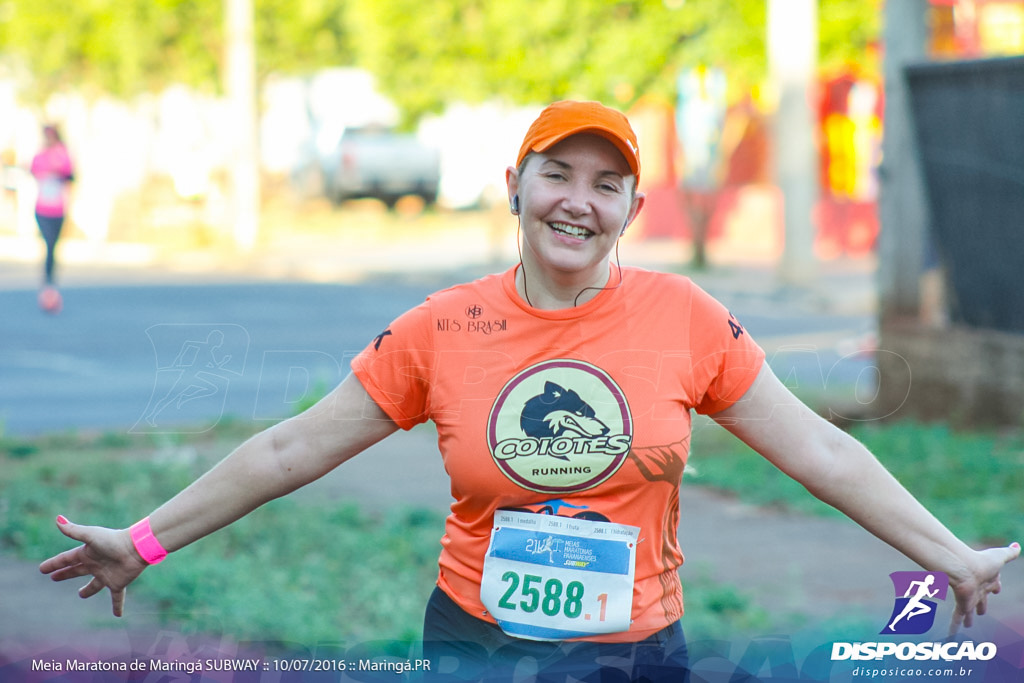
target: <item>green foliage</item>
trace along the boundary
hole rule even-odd
[[[1024,518],[1024,436],[1018,433],[1010,434],[957,432],[944,425],[924,425],[905,423],[877,426],[869,422],[854,432],[869,449],[877,453],[886,467],[934,513],[956,532],[970,539],[1001,544],[1013,541],[1021,535]]]
[[[201,455],[204,450],[222,455],[228,447],[224,442],[236,443],[252,432],[252,427],[242,428],[229,422],[214,433],[198,435],[165,434],[140,435],[112,432],[93,434],[58,433],[32,439],[7,437],[0,441],[0,549],[9,547],[26,556],[41,557],[50,554],[61,537],[53,535],[55,515],[60,514],[102,525],[120,526],[149,512],[154,506],[185,487],[213,457]]]
[[[395,510],[381,517],[364,516],[355,506],[304,502],[301,496],[274,501],[218,533],[174,554],[158,571],[147,572],[138,580],[138,594],[158,608],[162,619],[186,632],[231,633],[232,637],[312,643],[345,640],[358,642],[381,637],[405,640],[419,639],[423,606],[435,582],[443,515],[416,510]],[[185,462],[162,461],[166,443],[145,447],[148,438],[132,439],[102,435],[69,447],[55,447],[45,438],[31,457],[5,460],[0,478],[0,549],[37,560],[67,549],[69,543],[55,529],[54,517],[61,512],[74,521],[118,528],[141,516],[182,489],[208,467],[212,458],[201,456]],[[192,449],[209,445],[193,439]]]
[[[41,95],[64,88],[86,86],[96,91],[122,95],[136,94],[170,82],[181,82],[199,85],[216,84],[223,41],[220,3],[209,0],[153,0],[126,2],[115,0],[57,0],[42,3],[31,0],[7,0],[6,21],[0,22],[0,49],[25,61],[37,81],[36,92]]]
[[[106,0],[38,2],[34,0],[6,0],[5,21],[0,18],[0,51],[22,58],[38,81],[36,91],[42,95],[64,88],[85,84],[97,91],[124,96],[155,90],[174,82],[204,89],[218,89],[225,47],[225,1],[219,0]],[[265,0],[253,3],[259,73],[309,71],[324,66],[352,62],[353,55],[348,51],[342,5],[328,0],[304,0],[300,2]]]
[[[398,511],[381,519],[367,517],[352,506],[311,507],[286,499],[275,501],[215,535],[176,553],[158,572],[149,572],[140,578],[139,593],[156,602],[164,618],[179,624],[185,632],[228,632],[235,638],[282,640],[304,643],[348,641],[355,642],[382,637],[413,641],[420,637],[423,607],[436,579],[436,564],[443,524],[443,515]]]
[[[734,93],[746,92],[752,85],[762,82],[766,74],[766,0],[570,0],[552,0],[542,3],[490,2],[459,0],[433,4],[428,12],[415,0],[351,0],[348,16],[357,63],[373,72],[388,95],[414,120],[423,112],[438,111],[451,101],[477,102],[494,99],[517,103],[543,103],[567,97],[598,99],[626,108],[643,95],[674,100],[679,70],[704,64],[727,70]],[[877,0],[821,0],[819,10],[820,59],[826,68],[862,58],[865,47],[877,40],[880,31]]]
[[[542,103],[566,97],[598,99],[626,107],[645,94],[674,100],[676,79],[683,68],[706,64],[726,68],[737,93],[764,79],[766,0],[550,0],[540,3],[451,0],[426,4],[418,0],[350,0],[344,4],[327,0],[253,0],[258,74],[277,72],[308,73],[327,66],[361,66],[371,71],[411,122],[454,101],[476,102],[497,99],[513,103]],[[22,59],[36,79],[40,96],[64,87],[86,85],[100,91],[124,96],[152,90],[172,82],[217,89],[224,48],[224,4],[223,0],[57,0],[6,0],[0,13],[0,53]],[[862,56],[865,46],[878,39],[879,23],[878,0],[821,0],[819,11],[822,65],[841,64]]]
[[[771,614],[757,606],[751,596],[730,585],[719,583],[705,573],[684,576],[683,583],[685,606],[684,624],[688,641],[692,642],[705,639],[735,640],[747,635],[759,635],[770,629],[779,629],[787,618],[783,615]],[[796,617],[791,617],[791,622],[795,623]]]
[[[353,30],[345,20],[345,3],[332,0],[255,0],[254,5],[254,17],[257,46],[257,70],[262,76],[273,72],[308,73],[320,67],[352,64],[355,58],[351,46],[350,34]]]
[[[1024,481],[1024,436],[1018,433],[1000,434],[977,432],[955,432],[945,426],[906,422],[874,423],[859,424],[852,432],[922,503],[957,535],[970,541],[1003,544],[1021,535],[1021,521],[1024,517],[1024,497],[1020,496]],[[790,509],[817,514],[836,515],[840,514],[814,498],[799,485],[725,431],[709,423],[702,423],[694,432],[691,461],[694,469],[690,482],[735,491],[747,502],[764,505],[782,505]]]
[[[38,452],[38,446],[33,442],[20,439],[5,437],[0,440],[0,452],[12,458],[26,458]]]
[[[543,3],[489,3],[476,0],[454,0],[427,12],[415,0],[354,0],[350,5],[350,22],[361,29],[353,35],[359,63],[375,73],[385,91],[413,118],[426,111],[436,111],[452,100],[475,102],[497,98],[512,102],[545,102],[568,97],[599,99],[627,106],[640,95],[651,94],[674,98],[675,82],[681,67],[703,63],[763,63],[764,2],[757,0],[723,3],[701,0],[676,3],[659,0],[555,0]],[[756,75],[762,67],[752,66],[743,71]]]
[[[28,556],[41,557],[51,554],[62,537],[54,535],[54,517],[62,513],[100,525],[119,526],[126,520],[134,520],[153,507],[152,501],[160,501],[176,493],[190,481],[192,473],[180,466],[155,467],[146,461],[123,460],[115,463],[102,456],[103,449],[95,450],[90,449],[79,453],[73,451],[61,452],[61,458],[44,457],[32,458],[0,481],[3,504],[0,508],[0,547],[9,546]]]
[[[882,2],[878,0],[819,0],[819,60],[824,71],[855,63],[863,63],[866,48],[880,43],[881,39]]]

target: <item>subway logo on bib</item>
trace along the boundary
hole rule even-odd
[[[625,395],[609,375],[599,368],[579,360],[560,359],[542,362],[520,372],[503,387],[492,407],[487,426],[488,445],[495,463],[504,474],[517,484],[532,491],[564,494],[593,488],[611,477],[626,460],[632,442],[633,425]]]

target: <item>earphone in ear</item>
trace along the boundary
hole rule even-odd
[[[519,205],[518,194],[514,194],[512,198],[510,208],[511,213],[514,215],[518,215],[519,211]]]

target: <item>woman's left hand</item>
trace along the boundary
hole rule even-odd
[[[41,563],[39,568],[42,573],[47,574],[56,582],[82,577],[90,577],[90,581],[79,590],[81,598],[89,598],[106,588],[110,589],[113,616],[122,617],[124,610],[126,588],[148,566],[135,549],[127,529],[117,530],[94,526],[85,526],[72,523],[60,516],[57,526],[64,535],[71,539],[80,541],[82,545],[56,555]]]
[[[1000,573],[1005,565],[1020,555],[1021,547],[1017,542],[1005,547],[997,547],[974,552],[974,565],[967,570],[967,574],[962,577],[950,575],[950,583],[956,599],[956,604],[950,626],[950,635],[954,635],[961,626],[968,627],[972,626],[974,614],[983,615],[987,612],[987,595],[1001,592]]]

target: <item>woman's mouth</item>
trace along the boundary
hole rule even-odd
[[[564,223],[554,222],[548,224],[556,233],[572,238],[580,240],[584,240],[592,236],[593,232],[585,228],[580,227]]]

